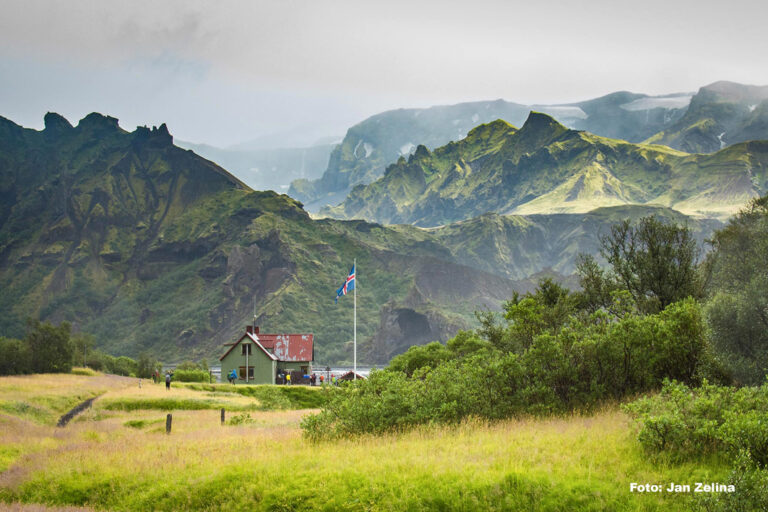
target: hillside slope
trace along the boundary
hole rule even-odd
[[[48,114],[44,131],[27,130],[4,119],[0,121],[0,288],[4,289],[0,301],[0,336],[21,336],[28,316],[59,322],[65,320],[97,336],[97,345],[115,354],[135,355],[146,349],[167,360],[218,356],[223,342],[231,340],[256,313],[264,330],[311,331],[317,335],[316,358],[331,363],[350,358],[345,344],[352,336],[350,301],[333,304],[335,291],[356,256],[360,270],[359,313],[361,338],[371,337],[378,329],[381,304],[395,305],[410,321],[404,323],[396,343],[413,343],[444,339],[471,321],[473,309],[479,304],[496,307],[521,285],[456,263],[445,247],[365,222],[312,221],[295,200],[270,192],[254,192],[215,164],[174,146],[165,126],[128,133],[112,118],[93,113],[74,127],[57,114]],[[474,285],[461,287],[449,278],[433,280],[427,292],[418,291],[416,281],[430,268],[441,268],[447,275],[464,274]]]

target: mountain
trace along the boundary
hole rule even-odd
[[[257,190],[273,190],[285,193],[292,181],[299,179],[318,179],[327,167],[330,155],[336,144],[329,142],[308,147],[247,149],[221,148],[208,145],[177,141],[176,144],[182,148],[189,149],[227,169],[250,187]]]
[[[382,175],[387,165],[401,157],[408,157],[420,144],[432,150],[451,141],[461,140],[475,126],[502,118],[515,125],[522,125],[531,109],[554,116],[567,126],[633,142],[639,142],[668,127],[685,113],[692,94],[676,94],[664,96],[654,96],[625,92],[617,92],[593,100],[561,105],[524,105],[500,100],[465,103],[421,109],[400,109],[377,114],[350,128],[342,142],[333,152],[323,175],[319,180],[305,179],[293,181],[288,194],[302,201],[310,211],[316,211],[323,206],[337,204],[344,199],[353,186],[374,182]]]
[[[710,155],[684,153],[663,146],[639,145],[569,129],[545,114],[531,112],[522,128],[518,129],[501,120],[476,127],[462,141],[450,143],[431,152],[422,145],[407,160],[402,157],[387,169],[383,177],[368,185],[357,185],[340,206],[322,209],[321,214],[338,218],[359,218],[388,224],[405,223],[428,227],[464,220],[489,212],[513,214],[585,213],[600,207],[623,205],[656,205],[669,207],[689,215],[724,219],[733,214],[751,198],[764,194],[768,188],[768,141],[740,143]]]
[[[313,221],[294,199],[271,192],[254,192],[225,170],[191,152],[176,147],[165,126],[126,133],[112,117],[92,113],[74,127],[60,115],[48,113],[43,131],[28,130],[0,117],[0,309],[0,336],[22,336],[26,316],[57,322],[65,320],[96,336],[98,346],[114,354],[135,356],[146,349],[167,361],[219,356],[222,342],[230,341],[254,315],[265,330],[315,332],[317,360],[330,364],[351,359],[347,342],[352,336],[350,300],[331,301],[353,258],[357,258],[359,282],[358,313],[360,340],[377,336],[403,351],[411,344],[449,338],[457,329],[471,326],[473,310],[480,306],[496,308],[516,290],[531,288],[528,281],[519,282],[456,262],[449,250],[422,234],[361,222]],[[398,325],[398,332],[378,330],[390,321]],[[451,276],[465,276],[466,282],[459,283]]]
[[[504,216],[490,214],[444,227],[425,229],[409,225],[387,226],[361,221],[313,220],[293,198],[271,192],[255,192],[219,166],[177,146],[165,126],[123,131],[114,118],[93,113],[74,126],[57,114],[48,113],[43,131],[28,130],[0,117],[0,301],[0,336],[22,336],[26,317],[72,322],[76,329],[95,334],[97,346],[114,354],[135,356],[146,350],[168,362],[220,356],[222,344],[231,340],[254,315],[265,331],[310,331],[316,334],[316,361],[332,364],[351,360],[351,302],[348,297],[333,304],[335,292],[356,257],[358,266],[358,337],[362,362],[382,364],[411,345],[449,338],[459,329],[475,326],[474,310],[484,308],[496,309],[516,291],[531,290],[540,276],[549,275],[571,285],[575,253],[596,251],[599,233],[606,233],[613,221],[654,214],[689,223],[702,241],[718,223],[688,218],[668,209],[637,206],[606,208],[583,214]],[[487,137],[488,147],[475,147],[476,156],[505,141],[503,134]],[[533,147],[540,143],[530,133],[525,143]]]
[[[667,128],[649,138],[646,142],[665,145],[691,153],[711,153],[736,143],[768,138],[768,86],[752,86],[722,81],[702,87],[692,99],[689,107],[684,116]]]

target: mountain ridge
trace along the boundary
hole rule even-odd
[[[434,226],[467,219],[491,211],[507,214],[564,213],[586,213],[598,207],[626,204],[655,204],[675,208],[689,215],[723,218],[733,214],[750,199],[764,193],[768,186],[768,142],[750,142],[736,144],[711,155],[689,154],[658,145],[638,145],[567,128],[546,114],[532,112],[520,130],[502,122],[476,128],[484,133],[494,127],[501,134],[492,151],[477,158],[472,155],[478,142],[472,136],[436,149],[426,158],[401,160],[387,168],[382,178],[370,184],[356,187],[338,207],[322,209],[321,214],[337,218],[360,218],[383,223],[414,223],[420,226]]]

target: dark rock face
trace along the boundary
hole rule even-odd
[[[51,112],[47,112],[44,118],[45,131],[51,134],[58,134],[65,133],[73,129],[73,126],[69,122],[69,121],[59,114]]]
[[[447,341],[458,329],[467,328],[466,324],[453,322],[441,314],[435,311],[418,311],[411,308],[386,305],[381,310],[379,327],[376,334],[368,346],[367,360],[375,364],[385,364],[393,357],[406,351],[410,346],[426,344],[433,341]]]

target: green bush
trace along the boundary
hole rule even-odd
[[[88,376],[95,376],[99,374],[92,369],[87,367],[74,367],[71,371],[71,373],[75,375]]]
[[[0,337],[0,367],[0,375],[10,375],[32,373],[31,356],[28,344],[21,340]]]
[[[424,423],[454,423],[471,416],[490,419],[505,418],[524,414],[547,415],[594,408],[602,402],[660,388],[665,379],[678,379],[696,385],[716,367],[708,350],[700,308],[693,299],[682,300],[653,315],[626,314],[616,318],[603,311],[587,315],[557,316],[536,298],[528,297],[509,304],[507,310],[515,319],[515,325],[497,338],[506,351],[480,344],[462,356],[453,349],[467,346],[467,335],[461,343],[451,339],[445,347],[435,344],[408,350],[395,368],[371,373],[370,378],[328,392],[328,401],[320,414],[306,419],[302,426],[309,439],[333,438],[401,430]],[[666,426],[660,423],[659,430],[665,432]]]
[[[739,453],[748,453],[751,459],[762,468],[768,466],[768,383],[760,387],[735,388],[704,383],[700,388],[691,388],[681,383],[667,382],[658,395],[642,398],[625,406],[625,410],[637,418],[640,427],[638,438],[642,445],[651,452],[663,452],[679,459],[688,459],[710,453],[722,454],[735,459]]]
[[[201,382],[206,383],[210,382],[210,376],[209,372],[205,370],[175,370],[173,374],[173,380],[180,382]]]

